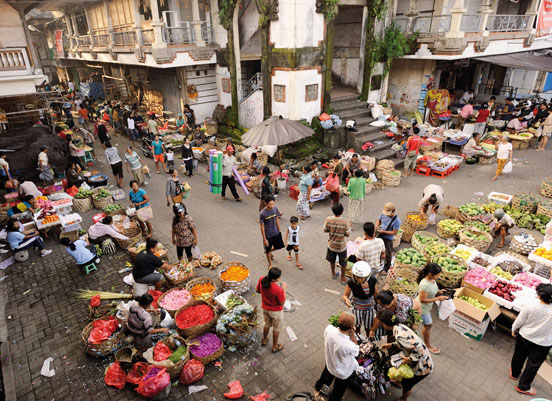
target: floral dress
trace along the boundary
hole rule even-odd
[[[311,174],[304,174],[301,178],[299,186],[300,193],[299,194],[296,208],[298,213],[302,217],[307,217],[310,215],[310,211],[308,195],[308,187],[313,185],[313,180]]]
[[[434,365],[428,349],[421,339],[413,330],[402,324],[399,324],[393,327],[393,334],[395,338],[395,342],[401,350],[400,354],[408,357],[415,365],[411,367],[413,368],[415,376],[423,376],[432,372]]]
[[[413,305],[413,300],[409,297],[403,294],[396,294],[397,302],[395,313],[401,324],[406,324],[409,318],[409,312]]]
[[[185,215],[180,222],[174,225],[175,237],[176,246],[183,247],[187,247],[192,246],[195,239],[192,231],[196,228],[195,223],[192,217],[188,215]]]

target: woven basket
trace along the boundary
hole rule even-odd
[[[369,194],[373,189],[374,187],[374,183],[372,182],[366,182],[365,187],[365,194]]]
[[[396,170],[388,170],[383,174],[382,179],[383,182],[385,186],[394,187],[399,185],[401,180],[401,175],[400,171]],[[397,174],[391,174],[393,173],[399,173]]]
[[[530,140],[528,141],[520,141],[520,144],[519,149],[521,150],[525,150],[529,148],[530,144]]]
[[[110,216],[112,217],[117,215],[126,216],[126,211],[122,206],[120,209],[110,212],[102,211],[107,215],[105,216]]]
[[[98,198],[93,195],[92,200],[93,204],[96,209],[102,210],[108,205],[114,203],[113,198],[111,195],[110,197]]]
[[[186,346],[186,352],[183,359],[180,359],[177,363],[172,363],[168,366],[162,363],[150,362],[151,365],[162,367],[166,367],[169,374],[172,379],[178,378],[185,364],[189,361],[190,357],[190,353],[188,345]],[[173,335],[164,338],[158,341],[167,345],[173,352],[179,347],[175,344],[175,340],[179,341],[182,345],[186,345],[185,339],[177,335]]]
[[[179,290],[183,290],[183,288],[173,288],[169,290],[160,295],[157,301],[157,304],[160,305],[162,300],[165,296],[167,294],[171,292],[172,291]],[[179,308],[175,310],[166,308],[167,307],[163,307],[170,315],[173,319],[175,316],[175,314],[180,308]],[[184,307],[190,304],[193,300],[191,297],[190,300],[187,304],[181,306],[181,308]]]
[[[519,254],[523,255],[527,255],[533,252],[538,246],[539,245],[528,245],[530,244],[520,242],[516,240],[515,236],[511,239],[510,246],[510,250]]]
[[[197,274],[195,269],[192,264],[192,266],[191,271],[189,275],[182,278],[178,280],[174,280],[170,278],[165,274],[164,274],[166,279],[172,286],[177,287],[185,288],[185,284],[191,279],[195,277],[196,277]]]
[[[203,365],[206,365],[222,357],[222,356],[224,352],[224,343],[221,338],[221,344],[218,350],[213,353],[212,354],[205,357],[199,357],[195,355],[190,350],[191,357],[196,360],[200,361]],[[191,343],[195,337],[199,336],[201,334],[198,334],[188,339],[188,343]]]
[[[85,212],[91,210],[93,207],[92,197],[82,198],[78,198],[74,197],[72,201],[74,210],[78,212]]]
[[[521,148],[521,141],[517,140],[511,140],[512,149],[515,150],[520,150]]]
[[[512,201],[512,208],[521,210],[528,213],[534,213],[537,209],[539,201],[533,194],[520,192],[513,195]],[[528,197],[531,200],[527,200]],[[531,198],[536,198],[532,200]]]
[[[462,280],[468,270],[468,266],[466,261],[462,258],[458,256],[449,254],[439,254],[432,257],[432,262],[436,262],[440,257],[445,257],[453,259],[459,262],[459,264],[467,268],[464,272],[450,272],[443,269],[436,280],[439,285],[440,283],[443,287],[450,288],[459,288]]]
[[[401,238],[402,241],[405,242],[410,243],[411,240],[416,230],[416,228],[412,226],[408,225],[405,225],[403,231]]]
[[[429,143],[425,144],[423,142],[420,146],[420,150],[424,155],[434,150],[435,149],[435,145],[433,143]]]
[[[480,155],[479,157],[478,164],[492,164],[496,163],[497,160],[496,155],[489,157],[482,156]]]
[[[200,284],[211,283],[215,289],[211,293],[202,295],[197,297],[193,296],[195,301],[200,301],[211,302],[216,294],[216,287],[214,283],[210,278],[206,277],[197,277],[189,280],[186,284],[186,289],[191,292],[192,289],[195,285]]]
[[[250,270],[244,264],[237,262],[231,262],[224,265],[223,267],[218,273],[219,281],[220,279],[221,292],[225,292],[229,290],[233,290],[235,294],[240,295],[249,291],[251,286],[251,277]],[[227,270],[230,267],[236,265],[240,266],[248,270],[249,274],[244,280],[240,281],[226,281],[221,278],[221,274]]]
[[[457,207],[453,207],[453,206],[448,205],[444,207],[441,214],[444,216],[454,219],[456,218],[456,215],[459,209]]]
[[[540,190],[540,194],[546,197],[551,198],[552,198],[552,177],[547,177],[549,178],[544,178],[541,183]]]
[[[437,233],[440,237],[445,239],[452,238],[456,238],[458,234],[458,232],[450,233],[449,231],[445,231],[442,227],[441,225],[437,224]]]
[[[206,332],[215,325],[218,319],[216,311],[214,307],[208,303],[204,301],[191,301],[190,303],[182,307],[177,310],[174,316],[176,323],[176,319],[179,314],[185,312],[186,309],[193,306],[203,304],[207,305],[214,311],[214,316],[212,320],[204,324],[190,327],[191,328],[182,329],[176,325],[176,329],[180,335],[186,338],[198,336]]]
[[[268,154],[264,152],[260,151],[257,151],[259,152],[256,152],[257,156],[257,160],[260,162],[263,167],[267,165],[268,161]]]
[[[115,239],[120,248],[125,250],[140,241],[142,237],[142,233],[141,229],[137,223],[132,221],[130,227],[127,229],[123,228],[121,234],[129,238],[125,240]]]
[[[125,342],[125,338],[123,334],[123,330],[121,329],[113,334],[110,338],[103,342],[98,344],[93,344],[88,342],[89,335],[92,330],[94,321],[87,324],[84,328],[81,334],[81,339],[85,347],[85,352],[91,356],[102,358],[113,354],[122,347],[124,346]]]
[[[427,216],[426,217],[422,217],[422,221],[417,221],[412,219],[411,216],[420,216],[420,212],[407,212],[406,217],[406,225],[413,227],[417,230],[424,230],[428,227],[429,223]]]
[[[381,190],[384,189],[385,186],[381,180],[378,181],[373,184],[373,189],[377,190]]]
[[[481,221],[483,217],[483,215],[469,215],[458,210],[456,215],[454,218],[459,221],[459,222],[464,223],[468,221]]]
[[[552,219],[552,205],[548,205],[546,204],[540,203],[537,208],[536,215],[540,215],[541,214],[547,216],[547,217]]]
[[[396,261],[393,267],[394,273],[396,277],[400,277],[408,280],[411,282],[417,282],[419,274],[423,268],[408,264],[404,264]]]
[[[258,310],[256,306],[255,306],[253,311],[247,320],[248,324],[240,324],[237,329],[241,332],[233,334],[228,333],[218,332],[216,333],[222,338],[224,342],[227,346],[242,347],[248,346],[250,344],[255,340],[256,336],[256,332],[255,328],[258,326],[257,321],[257,314]],[[244,326],[245,330],[241,331]]]
[[[401,227],[396,234],[393,239],[393,245],[392,243],[393,248],[396,248],[401,245],[400,244],[402,239],[403,231],[402,227]]]
[[[413,236],[411,243],[413,248],[417,250],[419,252],[423,254],[425,250],[426,244],[423,244],[417,240],[415,236]],[[437,235],[430,232],[424,231],[419,231],[415,233],[418,234],[422,236],[430,238],[434,238],[437,242],[439,241],[439,237]]]
[[[408,296],[411,298],[415,298],[418,294],[418,286],[417,281],[409,282],[411,281],[405,282],[406,279],[396,275],[393,268],[388,271],[387,279],[389,287],[391,291],[395,294],[403,294]]]
[[[488,233],[478,229],[474,227],[467,227],[459,230],[459,237],[460,243],[465,245],[469,247],[472,247],[483,253],[485,253],[490,246],[493,240],[492,236]],[[468,232],[479,235],[483,235],[486,239],[482,241],[469,237],[466,233]]]

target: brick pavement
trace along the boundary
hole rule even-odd
[[[34,255],[27,263],[14,265],[0,274],[8,277],[0,283],[0,289],[7,300],[6,313],[9,345],[14,373],[17,400],[121,400],[140,399],[130,388],[120,391],[107,387],[103,381],[104,369],[113,359],[102,360],[89,357],[84,353],[80,339],[81,330],[86,323],[87,302],[74,298],[74,291],[80,287],[108,291],[129,291],[118,272],[129,258],[126,253],[119,251],[113,256],[103,257],[98,273],[87,276],[78,271],[62,247],[50,238],[47,245],[55,250],[49,257],[41,258]],[[289,282],[289,295],[302,303],[293,313],[286,313],[286,326],[292,327],[299,340],[292,342],[283,334],[284,350],[276,355],[256,342],[248,349],[224,355],[222,370],[209,365],[202,383],[208,386],[207,391],[187,397],[191,400],[220,400],[228,382],[240,378],[247,393],[251,395],[267,390],[278,401],[295,391],[309,390],[324,366],[323,347],[323,331],[329,316],[344,308],[337,295],[324,291],[328,289],[341,292],[344,288],[331,279],[325,257],[325,236],[320,227],[329,211],[328,202],[315,205],[312,219],[302,222],[301,255],[304,271],[297,270],[291,262],[286,262],[284,251],[276,252],[276,266],[283,268],[283,281]],[[507,373],[514,342],[507,332],[489,329],[481,343],[467,339],[451,330],[434,315],[433,341],[443,352],[434,357],[436,367],[434,373],[414,390],[411,400],[518,400],[527,399],[515,392]],[[256,219],[258,200],[252,196],[246,197],[244,202],[223,201],[208,192],[204,163],[191,180],[192,192],[186,204],[198,227],[201,252],[216,250],[226,261],[240,261],[251,267],[254,282],[267,270]],[[372,192],[365,203],[365,220],[376,220],[384,201],[394,200],[400,217],[415,207],[424,186],[431,182],[440,182],[446,187],[445,204],[458,205],[474,199],[472,192],[498,190],[509,193],[522,190],[535,192],[545,171],[551,171],[551,160],[533,151],[519,151],[514,156],[524,158],[508,179],[492,183],[487,181],[492,174],[492,166],[463,166],[458,172],[444,180],[421,177],[409,178],[398,187]],[[176,259],[176,252],[170,244],[171,210],[166,207],[164,196],[165,175],[157,176],[154,172],[150,185],[146,187],[154,207],[154,236],[170,248],[172,260]],[[277,199],[278,206],[283,213],[282,228],[287,227],[288,217],[295,214],[295,202],[284,195]],[[43,359],[53,356],[56,375],[50,379],[39,375]],[[533,384],[541,396],[552,396],[552,388],[538,376]],[[168,399],[178,399],[187,394],[187,387],[176,386]],[[400,394],[395,388],[380,400],[392,400]],[[246,297],[253,305],[261,304],[259,298],[250,292]],[[344,400],[361,400],[360,396],[347,392]],[[215,272],[202,269],[199,274],[215,278]],[[126,140],[117,138],[121,154]],[[84,215],[86,222],[91,221],[92,211]],[[248,255],[244,257],[232,254],[231,250]],[[352,236],[361,235],[358,226]],[[129,178],[125,176],[126,190]]]

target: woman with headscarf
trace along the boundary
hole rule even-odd
[[[198,237],[195,223],[192,217],[188,214],[185,206],[181,203],[176,203],[173,207],[174,216],[172,224],[172,242],[177,248],[177,255],[179,262],[182,258],[185,250],[188,261],[192,261],[192,247],[196,246],[198,241]]]

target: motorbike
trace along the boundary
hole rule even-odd
[[[142,138],[142,142],[141,149],[145,157],[154,159],[153,158],[153,148],[152,144],[153,140],[150,133],[149,135],[147,135]]]

